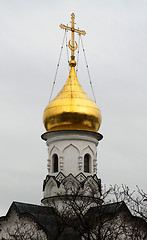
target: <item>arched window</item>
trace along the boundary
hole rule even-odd
[[[58,155],[57,154],[53,154],[52,159],[53,172],[58,172]]]
[[[91,158],[89,154],[85,154],[84,157],[84,172],[90,173],[90,158]]]

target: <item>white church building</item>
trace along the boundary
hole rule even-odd
[[[44,111],[43,118],[43,122],[46,132],[42,134],[41,138],[45,141],[48,150],[47,171],[47,175],[43,183],[43,197],[41,201],[41,205],[37,205],[18,202],[13,202],[5,216],[0,217],[0,239],[5,239],[9,240],[18,239],[31,239],[35,240],[42,239],[60,240],[73,239],[99,239],[96,231],[98,232],[98,223],[92,228],[91,235],[88,235],[90,230],[83,227],[83,221],[88,221],[88,227],[94,220],[97,215],[97,222],[100,223],[100,219],[110,220],[109,232],[113,232],[115,237],[119,228],[112,228],[113,224],[118,225],[121,218],[127,217],[129,223],[133,217],[124,202],[103,205],[101,198],[101,181],[98,177],[98,170],[97,147],[103,136],[98,132],[101,124],[101,113],[95,102],[91,100],[82,88],[78,80],[75,69],[76,64],[75,57],[75,52],[78,46],[74,38],[75,33],[85,35],[85,31],[81,30],[75,28],[75,15],[71,13],[71,27],[60,24],[60,28],[71,31],[71,39],[68,45],[71,51],[71,59],[69,63],[70,69],[69,75],[65,84],[57,95],[47,106]],[[104,239],[132,239],[130,238],[125,238],[122,233],[121,237],[116,238],[108,236]],[[108,221],[100,232],[104,233],[104,229],[108,228]],[[146,226],[143,221],[142,226]],[[122,230],[122,225],[118,227]]]

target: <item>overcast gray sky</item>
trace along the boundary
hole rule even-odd
[[[98,175],[103,184],[126,184],[133,189],[137,184],[147,192],[147,139],[147,24],[147,0],[93,0],[89,1],[77,0],[73,1],[67,0],[58,1],[36,0],[0,0],[0,107],[1,111],[0,134],[0,215],[5,214],[13,200],[39,204],[42,197],[42,183],[47,173],[47,148],[44,141],[40,139],[40,135],[45,132],[42,121],[43,111],[47,105],[55,73],[64,31],[59,28],[60,23],[66,24],[70,22],[70,15],[73,11],[76,16],[76,26],[88,32],[83,39],[89,67],[97,102],[102,114],[103,121],[99,131],[104,137],[98,148]],[[54,96],[65,82],[68,76],[68,70],[66,53],[64,49],[57,78]],[[88,77],[81,50],[78,78],[86,92],[91,96]]]

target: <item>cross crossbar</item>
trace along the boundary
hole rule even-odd
[[[74,19],[75,21],[75,15],[73,12],[71,15],[71,27],[67,26],[69,25],[66,26],[62,24],[60,24],[60,28],[63,29],[71,31],[71,39],[68,44],[69,49],[70,47],[71,53],[71,59],[74,59],[74,52],[77,48],[78,46],[75,40],[74,39],[74,35],[75,31],[77,33],[85,36],[86,32],[83,30],[76,29],[74,26],[75,24]]]

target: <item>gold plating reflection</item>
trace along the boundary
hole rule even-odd
[[[69,76],[65,84],[62,89],[59,93],[47,106],[44,112],[43,119],[44,125],[47,131],[68,130],[85,130],[90,131],[97,132],[100,126],[101,122],[101,115],[100,111],[97,106],[88,96],[83,90],[77,78],[74,67],[72,65]]]

